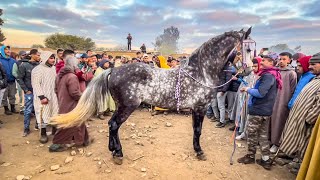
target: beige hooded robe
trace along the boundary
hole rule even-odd
[[[46,63],[49,58],[53,53],[48,51],[42,51],[40,57],[41,57],[41,61],[40,65],[39,65],[32,70],[31,81],[33,89],[34,97],[34,105],[37,122],[40,126],[40,120],[42,120],[41,123],[41,128],[45,128],[48,123],[49,125],[49,118],[57,114],[58,112],[58,102],[57,97],[54,90],[55,89],[55,85],[56,73],[55,66],[49,67]],[[49,100],[48,104],[42,105],[39,96],[44,96]],[[43,107],[42,115],[42,119],[40,116],[41,107]]]

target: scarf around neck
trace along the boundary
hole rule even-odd
[[[271,68],[265,69],[261,69],[258,75],[261,76],[268,73],[272,74],[275,78],[277,83],[277,88],[281,90],[282,88],[282,80],[280,72],[280,69],[273,67]]]

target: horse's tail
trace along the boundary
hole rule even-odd
[[[83,93],[77,105],[71,112],[64,114],[60,114],[51,118],[50,124],[56,125],[60,128],[66,128],[71,127],[78,126],[85,122],[88,119],[96,112],[100,110],[104,111],[105,103],[109,102],[110,94],[108,86],[108,79],[112,69],[108,69],[98,76],[93,79],[89,84],[89,85]]]

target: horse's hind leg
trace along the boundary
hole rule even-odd
[[[205,114],[204,108],[202,109],[193,110],[192,114],[193,126],[194,135],[193,136],[193,146],[196,153],[197,158],[200,160],[206,160],[206,158],[201,148],[200,143],[200,139],[202,127],[203,122]]]
[[[113,115],[111,119],[110,119],[108,123],[109,125],[109,150],[112,152],[113,158],[116,164],[122,164],[123,155],[122,151],[122,147],[120,141],[118,131],[120,127],[128,118],[131,114],[138,106],[139,105],[135,106],[134,105],[132,106],[124,106],[118,107],[118,109]]]

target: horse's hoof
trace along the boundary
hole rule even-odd
[[[123,161],[123,157],[121,157],[113,156],[113,160],[115,164],[120,165],[122,165]]]
[[[197,159],[202,161],[206,161],[207,159],[205,155],[202,151],[198,152],[196,154]]]

